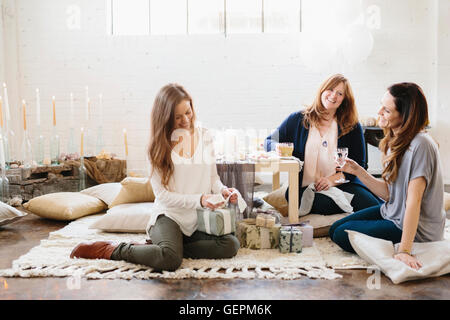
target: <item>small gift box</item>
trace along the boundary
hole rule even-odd
[[[291,224],[283,225],[283,227],[285,226],[289,227],[290,226],[294,226],[299,228],[302,232],[302,246],[305,247],[311,247],[313,244],[313,228],[309,223],[309,221],[304,221],[304,222],[296,224]]]
[[[236,217],[235,210],[228,208],[221,209],[212,210],[206,209],[197,209],[197,223],[198,225],[197,230],[209,234],[213,235],[220,236],[236,232]]]
[[[275,217],[269,214],[261,213],[259,213],[256,218],[256,226],[270,228],[274,226],[276,222],[276,221]]]
[[[288,253],[293,252],[300,253],[302,250],[302,232],[299,227],[295,226],[281,226],[280,232],[279,249],[281,253]]]
[[[256,219],[244,219],[238,223],[237,228],[237,236],[239,240],[242,247],[253,249],[270,249],[277,248],[279,244],[279,235],[280,225],[277,224],[270,228],[256,226]]]

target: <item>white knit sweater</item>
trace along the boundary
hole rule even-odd
[[[161,177],[159,173],[155,171],[151,178],[152,188],[156,198],[151,217],[147,226],[147,232],[155,223],[159,215],[164,214],[178,224],[182,232],[187,236],[191,236],[197,228],[197,214],[196,210],[202,206],[200,201],[202,194],[219,194],[225,187],[222,183],[217,173],[213,144],[213,139],[206,129],[202,128],[195,128],[196,132],[199,136],[198,142],[192,158],[185,158],[172,151],[172,160],[174,164],[174,172],[169,182],[168,189],[163,186]]]

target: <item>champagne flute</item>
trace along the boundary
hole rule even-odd
[[[341,168],[346,164],[346,160],[348,155],[348,148],[344,147],[345,148],[337,148],[335,152],[335,161],[338,167]],[[348,180],[347,180],[343,177],[334,181],[337,183],[346,183],[350,181]]]

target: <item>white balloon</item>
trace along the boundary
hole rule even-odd
[[[342,48],[342,52],[347,63],[352,64],[357,64],[362,62],[366,60],[370,55],[372,51],[374,43],[374,39],[369,29],[364,25],[354,25],[349,27],[346,35],[346,39],[343,44]]]

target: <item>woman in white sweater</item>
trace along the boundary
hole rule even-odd
[[[234,190],[223,185],[217,173],[212,139],[207,130],[196,125],[195,114],[191,97],[182,86],[175,84],[168,84],[159,91],[154,103],[151,116],[151,135],[148,153],[152,167],[151,182],[156,199],[152,216],[147,227],[147,232],[152,240],[152,244],[121,243],[117,245],[110,242],[101,241],[90,244],[80,244],[72,251],[71,256],[92,259],[100,258],[125,261],[149,266],[156,270],[176,270],[180,265],[183,258],[203,258],[210,259],[231,258],[236,254],[240,246],[238,239],[233,235],[216,236],[197,231],[197,209],[206,208],[214,209],[222,205],[222,203],[213,204],[207,201],[216,194],[220,194],[225,198],[230,197],[230,203],[237,203],[237,194],[231,195]]]

